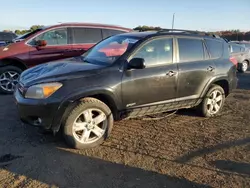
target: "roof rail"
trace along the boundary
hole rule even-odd
[[[210,33],[202,31],[187,30],[179,29],[162,29],[157,32],[159,33],[163,33],[176,32],[176,31],[188,34],[194,34],[201,35],[210,36],[216,38],[220,38],[219,36],[212,33]]]

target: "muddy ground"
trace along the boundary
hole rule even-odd
[[[183,110],[172,116],[161,120],[127,120],[116,123],[111,136],[101,147],[80,151],[67,148],[61,137],[41,134],[36,128],[22,124],[19,120],[12,96],[0,95],[0,187],[84,187],[88,188],[103,187],[107,188],[116,187],[140,187],[144,188],[165,187],[233,187],[237,188],[250,186],[250,71],[245,74],[239,75],[239,86],[227,100],[224,110],[219,117],[209,119],[200,117],[192,110]]]

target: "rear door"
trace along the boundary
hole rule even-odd
[[[193,105],[199,97],[201,93],[205,86],[214,75],[216,66],[215,68],[214,60],[210,59],[203,39],[201,38],[190,38],[179,37],[177,40],[178,49],[179,53],[178,62],[178,71],[179,71],[177,88],[178,88],[177,96],[178,96],[177,100],[180,104],[180,106],[186,106]]]
[[[77,27],[74,27],[70,28],[71,35],[70,42],[72,46],[71,53],[73,53],[73,56],[79,56],[81,55],[98,42],[102,40],[102,32],[100,28],[95,28]]]
[[[42,33],[37,36],[27,43],[30,45],[29,60],[29,66],[30,66],[46,62],[52,61],[69,57],[73,56],[70,52],[72,46],[68,44],[68,30],[65,26],[65,28],[58,28],[49,30]],[[38,41],[39,40],[44,40],[47,42],[47,46],[41,47],[36,46],[36,41]]]

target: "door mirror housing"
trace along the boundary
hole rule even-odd
[[[38,40],[36,43],[37,47],[45,47],[47,45],[47,41],[45,40]]]
[[[134,58],[130,60],[128,64],[128,69],[144,69],[146,67],[145,62],[146,61],[142,58]]]

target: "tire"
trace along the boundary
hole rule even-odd
[[[113,127],[113,116],[111,111],[109,107],[104,103],[96,99],[92,98],[85,98],[75,107],[63,123],[63,128],[62,132],[66,142],[71,147],[78,149],[83,149],[95,147],[103,143],[105,139],[109,136]],[[99,121],[105,118],[101,123],[98,123],[98,119],[94,116],[99,117]],[[88,115],[91,114],[91,116]]]
[[[241,73],[243,73],[247,71],[248,67],[249,66],[247,61],[243,61],[239,66],[238,71]]]
[[[0,67],[0,92],[6,94],[12,94],[14,92],[15,86],[18,82],[19,77],[23,70],[15,66],[7,65],[9,66]]]
[[[199,111],[200,110],[202,116],[207,117],[213,117],[218,115],[222,110],[224,105],[225,99],[225,93],[222,87],[218,85],[211,85],[213,86],[209,89],[199,107]],[[215,99],[214,97],[215,93],[217,93]],[[218,107],[219,105],[219,109]]]

